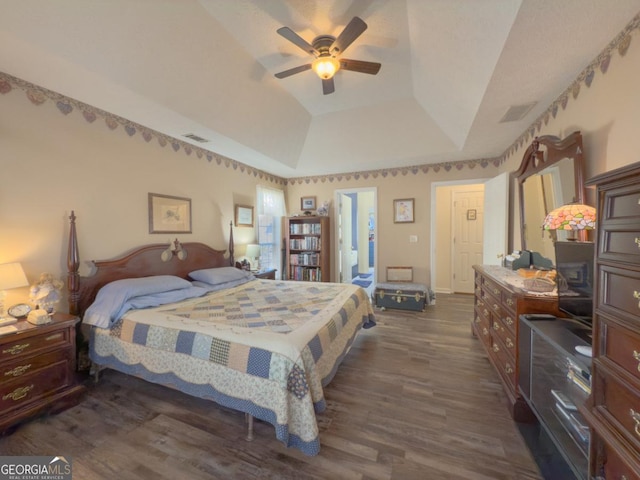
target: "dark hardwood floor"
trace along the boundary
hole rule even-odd
[[[395,310],[376,311],[378,326],[362,331],[331,384],[325,389],[328,408],[319,418],[322,445],[320,455],[310,458],[277,442],[272,426],[256,421],[254,442],[245,441],[244,415],[169,389],[111,371],[105,372],[96,386],[91,385],[81,404],[60,414],[36,419],[19,427],[13,434],[0,438],[0,455],[62,455],[73,460],[73,479],[218,479],[241,478],[341,479],[536,480],[542,479],[533,457],[507,411],[503,390],[478,341],[471,336],[473,296],[438,294],[437,303],[422,314]]]

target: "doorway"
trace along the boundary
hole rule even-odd
[[[370,188],[345,189],[335,190],[336,219],[334,236],[336,249],[335,261],[336,281],[340,283],[351,283],[361,286],[370,294],[374,289],[376,281],[376,267],[377,249],[376,245],[377,231],[377,190],[374,186]]]
[[[500,265],[507,246],[509,206],[509,172],[504,172],[492,178],[449,182],[433,182],[431,192],[431,286],[436,293],[454,293],[457,289],[468,288],[453,284],[454,275],[467,276],[472,279],[473,273],[470,267],[474,264]],[[470,233],[460,232],[461,227],[455,228],[453,191],[461,192],[482,189],[484,193],[481,203],[477,203],[477,209],[469,205],[457,214],[460,221],[470,226],[470,222],[482,222],[475,225],[475,236],[481,231],[482,255],[474,260],[467,260],[465,266],[456,266],[455,259],[454,241]],[[470,290],[459,293],[474,293]],[[454,271],[463,268],[462,272]]]

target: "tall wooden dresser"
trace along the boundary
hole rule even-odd
[[[594,177],[586,185],[597,187],[597,237],[596,241],[593,357],[592,372],[592,392],[583,413],[591,427],[590,462],[590,478],[613,480],[640,480],[640,162]]]
[[[518,287],[524,280],[515,272],[499,266],[485,266],[475,265],[475,299],[474,318],[472,326],[474,335],[480,339],[487,353],[489,360],[498,373],[508,399],[508,404],[511,416],[518,422],[533,422],[536,418],[519,391],[517,380],[519,373],[518,347],[519,341],[518,321],[519,315],[527,313],[546,313],[560,316],[557,307],[557,297],[534,295]]]

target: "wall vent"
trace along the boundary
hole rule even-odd
[[[504,123],[509,122],[518,121],[524,118],[529,112],[538,102],[532,102],[526,104],[511,106],[507,111],[502,118],[499,123]]]
[[[210,141],[206,139],[194,134],[186,134],[182,136],[201,143],[206,143]]]

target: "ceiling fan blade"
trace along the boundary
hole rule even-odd
[[[288,27],[282,27],[277,30],[278,35],[279,34],[303,50],[308,53],[314,55],[319,55],[319,52],[310,44]]]
[[[354,17],[335,40],[329,50],[333,53],[343,53],[349,45],[367,29],[367,25],[363,20],[358,17]]]
[[[340,58],[339,60],[341,69],[347,70],[374,75],[378,73],[381,67],[380,63],[348,59]]]
[[[335,86],[333,77],[329,79],[324,79],[322,80],[323,92],[324,95],[330,94],[334,92],[335,90]]]
[[[285,78],[298,73],[311,69],[312,65],[310,64],[305,64],[291,69],[280,72],[275,74],[275,78],[276,77],[280,79]]]

